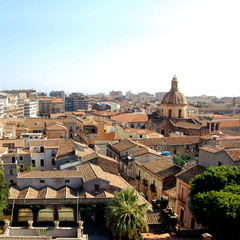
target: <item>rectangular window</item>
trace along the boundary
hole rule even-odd
[[[181,209],[180,216],[180,221],[183,225],[184,221],[184,211],[185,210]]]
[[[218,162],[218,166],[221,166],[223,164],[220,162]]]
[[[12,175],[13,175],[13,169],[9,169],[9,174]]]
[[[10,184],[14,184],[14,180],[10,180]]]
[[[40,180],[40,183],[45,183],[45,180]]]
[[[24,165],[22,164],[19,165],[20,169],[20,172],[23,172],[24,170]]]
[[[194,229],[195,227],[195,220],[192,216],[191,218],[191,229]]]
[[[21,161],[24,160],[23,156],[20,156],[20,159]]]
[[[44,159],[41,159],[40,162],[40,166],[42,166],[43,168],[44,164]]]
[[[65,183],[70,183],[70,180],[65,180]]]
[[[52,159],[52,164],[54,167],[55,163],[55,159]]]
[[[182,188],[182,193],[181,196],[182,194],[181,199],[184,203],[186,200],[186,190],[183,186]]]
[[[164,146],[163,149],[165,152],[167,150],[167,146]]]
[[[160,151],[162,150],[162,146],[157,146],[157,150]]]
[[[32,167],[35,167],[35,160],[32,160]]]
[[[96,184],[95,187],[95,191],[98,192],[99,192],[100,188],[98,184]]]
[[[15,163],[15,157],[12,157],[12,163]]]
[[[40,152],[43,153],[44,151],[44,147],[40,147]]]

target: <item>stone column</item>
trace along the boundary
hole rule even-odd
[[[59,222],[60,221],[56,220],[54,222],[55,228],[54,226],[55,229],[59,228]]]
[[[28,222],[28,228],[33,228],[33,222],[34,221],[30,220]]]
[[[80,220],[78,222],[79,227],[78,225],[77,234],[78,236],[76,237],[81,238],[83,237],[83,222],[84,221]]]
[[[212,238],[212,236],[208,233],[204,233],[203,235],[202,233],[203,240],[211,240]]]
[[[3,231],[5,234],[9,232],[10,222],[9,220],[5,220],[5,224],[3,228]]]

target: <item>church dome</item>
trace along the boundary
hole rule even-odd
[[[183,93],[181,93],[178,89],[178,81],[175,75],[172,80],[172,84],[171,89],[163,98],[161,102],[163,104],[172,104],[176,105],[180,104],[187,105],[187,100]]]

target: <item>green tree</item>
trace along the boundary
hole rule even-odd
[[[150,204],[146,203],[140,203],[141,199],[143,195],[142,193],[137,193],[134,188],[130,189],[126,189],[121,192],[115,192],[115,196],[107,206],[106,209],[106,218],[107,222],[110,227],[113,234],[116,239],[140,239],[140,232],[147,231],[148,227],[146,217],[146,209],[150,208]]]
[[[2,171],[0,169],[0,216],[4,215],[3,214],[4,209],[8,208],[7,207],[8,200],[9,194],[8,184],[6,182],[4,178],[4,175]]]
[[[221,166],[219,167],[211,167],[201,174],[196,176],[190,183],[191,187],[190,192],[190,207],[191,211],[198,223],[200,223],[204,226],[209,228],[217,239],[239,239],[240,231],[240,167]]]

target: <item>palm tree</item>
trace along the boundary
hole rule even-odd
[[[121,192],[115,192],[115,196],[111,201],[106,208],[106,218],[107,222],[110,227],[113,234],[116,239],[140,239],[140,232],[148,230],[148,227],[146,217],[146,210],[151,207],[149,203],[145,203],[141,204],[140,202],[143,195],[142,193],[137,193],[134,188],[130,189],[126,189]]]

